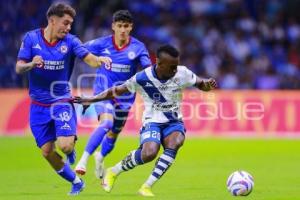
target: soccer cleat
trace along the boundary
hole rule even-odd
[[[76,151],[74,150],[69,154],[68,154],[66,159],[69,164],[72,165],[75,163],[76,159]]]
[[[149,185],[143,184],[139,190],[138,193],[143,196],[146,197],[152,197],[156,196],[152,193],[151,187],[147,186]]]
[[[95,174],[96,178],[102,179],[104,175],[104,162],[98,159],[98,156],[99,152],[97,152],[94,154],[95,162]]]
[[[78,195],[83,189],[84,189],[85,185],[84,181],[81,179],[80,178],[81,182],[74,184],[72,184],[72,186],[71,190],[68,194],[72,196]]]
[[[80,175],[85,175],[86,171],[86,165],[83,164],[79,162],[76,166],[75,168],[75,172]]]
[[[106,171],[104,178],[102,180],[102,186],[103,188],[106,192],[110,192],[112,189],[115,181],[117,177],[117,176],[112,170],[112,168],[108,168]]]

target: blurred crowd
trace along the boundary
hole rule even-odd
[[[299,0],[166,0],[114,0],[100,1],[94,0],[84,1],[75,0],[69,1],[76,9],[77,13],[72,32],[81,38],[83,42],[106,35],[111,34],[111,23],[112,13],[119,9],[129,9],[134,16],[134,30],[132,35],[143,41],[153,57],[158,46],[165,43],[170,43],[178,47],[181,53],[181,63],[187,66],[201,77],[213,77],[217,79],[221,89],[300,89],[300,14],[299,10],[300,4]],[[10,1],[0,1],[0,87],[27,87],[26,76],[15,75],[14,66],[23,34],[27,31],[46,25],[46,19],[45,14],[49,5],[54,1],[46,0],[14,0]],[[79,63],[74,72],[72,80],[75,80],[78,75],[84,73],[93,73],[93,70]],[[85,87],[91,87],[92,80],[85,83]]]

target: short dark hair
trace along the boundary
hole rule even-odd
[[[49,8],[47,12],[47,18],[52,17],[50,16],[55,16],[62,17],[66,14],[70,15],[73,19],[76,15],[76,12],[74,8],[73,9],[70,5],[63,3],[56,3],[52,4]]]
[[[167,44],[161,46],[157,49],[156,53],[156,57],[159,58],[160,58],[161,53],[166,53],[171,56],[175,58],[179,56],[179,52],[174,46]]]
[[[113,15],[113,22],[117,22],[120,21],[124,22],[133,23],[133,18],[131,13],[127,10],[120,10],[116,11]]]

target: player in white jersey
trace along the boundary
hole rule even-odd
[[[145,105],[145,110],[143,114],[143,126],[140,132],[140,148],[132,151],[121,161],[114,166],[107,169],[102,185],[105,191],[110,192],[117,177],[122,172],[127,171],[132,169],[136,166],[149,162],[156,158],[162,143],[164,150],[163,154],[159,157],[151,174],[144,184],[140,187],[139,193],[144,196],[155,196],[150,189],[153,185],[168,169],[174,161],[178,150],[183,144],[185,137],[185,130],[180,109],[183,89],[190,86],[194,86],[200,90],[207,91],[214,89],[216,86],[216,82],[213,78],[207,79],[202,79],[198,77],[191,71],[184,66],[179,66],[179,52],[173,46],[165,45],[157,49],[157,65],[146,69],[138,73],[123,84],[119,86],[113,87],[97,95],[90,97],[74,97],[74,103],[89,104],[95,102],[114,98],[126,92],[137,92],[141,94]]]

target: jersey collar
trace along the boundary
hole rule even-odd
[[[61,40],[58,40],[52,43],[49,43],[44,36],[44,28],[41,28],[41,34],[42,38],[46,45],[52,47],[56,46],[56,44]]]
[[[153,77],[160,81],[162,83],[166,83],[168,80],[169,79],[165,80],[159,79],[155,70],[155,69],[157,66],[158,65],[153,65],[151,68],[151,70]]]
[[[114,48],[118,51],[120,51],[124,50],[128,45],[129,47],[129,45],[131,42],[131,36],[129,36],[129,40],[128,43],[123,46],[124,47],[119,48],[115,42],[115,37],[116,36],[112,35],[112,41]]]

